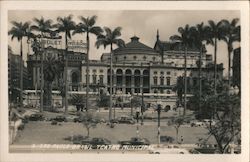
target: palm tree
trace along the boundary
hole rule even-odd
[[[195,43],[194,43],[199,50],[200,51],[199,56],[199,60],[197,61],[197,65],[199,69],[199,116],[201,113],[201,104],[202,86],[201,72],[202,66],[202,59],[203,53],[206,49],[205,48],[204,40],[206,43],[207,44],[211,42],[211,40],[207,35],[207,31],[210,29],[207,27],[205,27],[203,22],[199,24],[198,24],[195,26],[190,28],[191,33]]]
[[[240,41],[240,26],[236,26],[239,21],[239,20],[237,17],[230,22],[227,20],[222,20],[223,24],[223,28],[225,29],[225,32],[222,38],[221,39],[227,44],[228,54],[228,85],[231,86],[231,82],[230,77],[231,77],[230,73],[231,69],[231,56],[233,49],[233,43],[237,41]]]
[[[73,16],[74,15],[70,15],[66,17],[59,17],[57,18],[58,24],[55,25],[56,28],[57,26],[57,31],[60,32],[64,32],[65,36],[65,65],[64,74],[65,92],[65,113],[67,116],[68,112],[68,79],[67,75],[68,67],[68,60],[67,56],[68,48],[68,38],[71,39],[71,31],[75,29],[75,22],[72,20]]]
[[[109,112],[109,121],[111,121],[112,115],[112,89],[113,91],[112,85],[113,87],[112,79],[113,75],[112,77],[113,70],[112,65],[113,45],[117,45],[119,47],[123,47],[125,46],[125,42],[121,39],[117,38],[121,36],[121,29],[123,28],[119,27],[115,28],[113,31],[109,28],[108,27],[104,27],[105,35],[102,35],[102,34],[97,37],[96,46],[98,49],[102,44],[106,49],[106,46],[110,45],[110,100],[109,105],[110,103]]]
[[[222,27],[223,23],[222,21],[221,21],[217,23],[213,22],[215,21],[209,20],[208,22],[209,26],[205,27],[207,28],[207,31],[206,31],[208,35],[207,35],[208,37],[211,41],[208,43],[214,46],[214,93],[216,96],[217,92],[216,88],[217,72],[217,42],[219,39],[220,41],[223,36],[225,32]]]
[[[9,32],[8,31],[8,35],[11,35],[11,39],[12,41],[15,37],[20,43],[20,108],[23,108],[23,65],[24,67],[23,60],[23,42],[22,42],[24,37],[27,37],[30,24],[29,22],[25,22],[25,23],[13,21],[14,22],[11,22],[13,26]]]
[[[62,65],[64,63],[59,60],[56,60],[56,58],[51,56],[47,56],[44,60],[44,82],[45,80],[44,88],[44,99],[45,105],[48,110],[51,110],[52,104],[52,83],[55,79],[57,77],[61,77],[59,76],[63,70]]]
[[[184,28],[180,27],[178,29],[179,34],[180,32],[180,36],[178,35],[174,35],[169,38],[173,41],[176,41],[177,45],[178,44],[180,43],[183,47],[184,45],[184,110],[183,115],[187,114],[186,113],[186,109],[187,105],[186,106],[187,100],[186,101],[187,87],[187,51],[189,46],[190,48],[193,44],[193,41],[192,34],[191,34],[189,25],[186,25]]]
[[[86,64],[87,62],[86,73],[86,109],[87,111],[89,106],[88,106],[89,86],[89,46],[90,42],[89,35],[90,33],[96,35],[96,36],[100,35],[103,31],[101,27],[95,26],[94,26],[96,22],[97,16],[88,17],[86,18],[81,16],[79,17],[81,21],[78,25],[77,24],[75,31],[74,29],[73,35],[77,33],[84,33],[86,32],[87,51]]]
[[[37,24],[31,26],[31,30],[33,30],[39,32],[40,32],[41,37],[39,38],[44,39],[44,35],[45,33],[49,33],[51,30],[52,27],[53,29],[52,21],[51,19],[45,20],[42,16],[40,19],[34,18],[33,21]],[[43,77],[44,79],[43,61],[43,53],[40,53],[41,65],[41,74],[40,91],[40,112],[44,111],[43,110],[43,95],[44,81]],[[40,77],[38,75],[38,66],[36,69],[36,76],[37,80],[35,82],[35,88],[37,94],[38,80]],[[36,61],[38,61],[38,52],[36,55]],[[40,44],[40,45],[42,49],[44,48],[43,44]],[[44,52],[42,51],[36,51],[39,52]]]

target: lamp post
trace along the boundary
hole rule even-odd
[[[98,89],[98,100],[100,103],[101,98],[100,95],[100,81],[99,79],[97,83]],[[100,112],[100,104],[98,107],[98,111]]]
[[[136,119],[137,123],[136,130],[137,137],[139,137],[139,116],[140,112],[139,107],[136,107]]]
[[[158,148],[160,144],[160,117],[162,106],[161,107],[161,102],[159,102],[161,101],[157,102],[157,107],[156,111],[157,109],[158,119],[158,131],[157,135],[158,139]]]
[[[143,125],[144,117],[143,113],[144,113],[145,108],[144,101],[144,93],[142,89],[142,98],[141,111],[141,125]]]

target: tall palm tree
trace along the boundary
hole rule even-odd
[[[184,46],[184,108],[183,115],[187,114],[186,113],[187,101],[186,97],[187,91],[187,51],[189,46],[190,48],[193,44],[193,40],[189,25],[187,25],[183,28],[184,27],[180,27],[179,26],[178,31],[180,34],[181,35],[174,35],[169,38],[173,41],[176,41],[177,44],[182,44],[180,45]]]
[[[201,104],[202,86],[202,79],[201,75],[202,63],[202,56],[205,49],[206,51],[204,41],[207,44],[211,42],[211,40],[208,36],[207,34],[207,30],[209,30],[209,28],[204,26],[204,25],[203,21],[202,23],[198,24],[195,26],[190,28],[191,34],[193,35],[194,41],[195,46],[199,49],[199,60],[197,61],[197,65],[199,69],[199,116],[201,113]]]
[[[40,38],[43,40],[45,36],[44,35],[45,33],[49,33],[53,27],[52,22],[54,22],[50,19],[46,20],[42,17],[40,19],[36,18],[33,19],[36,25],[32,25],[31,27],[31,31],[32,30],[39,32],[41,36]],[[41,69],[41,73],[40,90],[40,112],[44,111],[43,110],[43,100],[44,93],[43,95],[44,81],[44,67],[43,62],[44,58],[43,53],[40,53]],[[37,94],[38,80],[40,77],[38,75],[38,66],[36,69],[36,76],[37,80],[35,82],[35,88]],[[38,57],[39,52],[44,52],[42,51],[37,51],[38,53],[36,53],[36,61],[38,61]],[[43,51],[44,46],[42,45],[44,44],[40,44],[40,45]]]
[[[112,59],[113,51],[113,45],[117,45],[119,47],[123,47],[125,46],[125,42],[121,39],[117,37],[120,37],[121,35],[121,27],[116,27],[113,31],[109,28],[108,27],[104,27],[105,35],[102,35],[102,34],[97,37],[96,46],[98,49],[102,44],[106,49],[106,46],[110,45],[110,98],[109,117],[109,121],[111,121],[112,115],[112,97],[113,83],[112,79],[113,75]]]
[[[222,21],[221,21],[217,23],[211,20],[208,21],[209,26],[205,27],[207,28],[207,31],[206,31],[208,35],[207,35],[211,41],[208,43],[214,46],[214,93],[216,96],[217,92],[216,87],[218,86],[216,84],[217,80],[217,44],[218,40],[221,40],[225,32],[222,27],[223,23]]]
[[[72,20],[73,16],[74,15],[68,15],[70,16],[62,17],[58,17],[57,19],[58,23],[54,26],[57,27],[57,32],[64,32],[65,36],[65,63],[64,74],[65,92],[65,113],[67,116],[68,112],[68,79],[67,75],[68,67],[68,55],[67,57],[68,49],[68,38],[71,39],[71,30],[72,32],[75,28],[75,22]]]
[[[63,67],[63,62],[59,61],[61,60],[56,60],[56,58],[52,56],[47,56],[44,60],[44,79],[45,83],[44,88],[44,100],[45,104],[49,111],[52,107],[52,83],[55,79],[56,77],[60,77],[60,75],[63,70],[62,65]]]
[[[237,41],[240,41],[240,26],[237,26],[237,24],[239,21],[239,19],[237,17],[230,22],[227,20],[222,20],[224,31],[225,29],[225,32],[222,38],[223,42],[224,40],[227,45],[228,53],[228,85],[231,86],[231,78],[230,80],[231,74],[231,55],[233,51],[233,43]]]
[[[81,21],[78,25],[77,24],[75,31],[74,29],[73,35],[77,33],[86,33],[87,50],[86,54],[87,53],[86,61],[87,65],[86,70],[86,110],[88,110],[89,106],[88,107],[89,101],[88,103],[89,89],[89,45],[90,43],[89,34],[93,34],[97,36],[101,34],[103,32],[102,28],[98,26],[94,26],[96,22],[97,16],[88,17],[86,18],[81,16],[79,17]]]
[[[20,108],[23,108],[23,65],[24,67],[23,60],[23,38],[26,37],[27,37],[30,24],[29,22],[23,22],[25,23],[19,22],[14,21],[12,22],[11,22],[13,26],[9,32],[8,31],[8,35],[11,35],[11,39],[12,41],[15,37],[20,43]]]

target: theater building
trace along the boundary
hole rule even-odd
[[[161,41],[159,34],[157,31],[155,47],[150,47],[142,43],[139,37],[135,36],[131,37],[130,42],[126,43],[125,47],[118,48],[114,50],[112,59],[113,65],[113,89],[112,87],[113,94],[120,94],[132,96],[135,95],[144,97],[144,101],[149,105],[160,101],[164,108],[165,107],[172,109],[176,107],[177,95],[173,88],[176,86],[177,78],[184,75],[184,48],[180,43],[171,41]],[[90,91],[91,97],[95,97],[101,89],[107,92],[110,92],[110,53],[103,53],[100,60],[90,60],[90,72]],[[79,53],[71,51],[68,55],[69,60],[68,77],[69,87],[70,93],[81,93],[85,94],[86,90],[86,70],[85,53]],[[199,60],[200,50],[194,47],[188,48],[187,59],[187,81],[189,87],[193,87],[197,85],[199,80],[197,61]],[[205,46],[201,56],[202,60],[202,77],[210,79],[214,78],[213,71],[213,65],[212,56],[206,53]],[[56,53],[58,57],[64,54],[63,50],[52,48],[48,48],[46,53],[52,55]],[[29,58],[28,63],[34,72],[34,67],[39,66],[39,62],[35,61],[36,59],[35,55]],[[223,66],[222,64],[218,66],[218,78],[222,80]],[[58,82],[56,79],[53,84],[56,89]],[[36,79],[33,71],[33,84]],[[188,88],[190,94],[192,88]]]

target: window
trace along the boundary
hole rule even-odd
[[[157,75],[157,71],[154,71],[154,74]]]
[[[169,71],[167,71],[167,75],[170,75],[172,73]]]
[[[128,57],[124,56],[124,60],[128,59],[126,58]]]
[[[99,84],[103,84],[103,77],[105,76],[101,75],[99,77]]]
[[[96,73],[96,69],[91,70],[94,72],[92,73]]]
[[[167,90],[167,94],[170,94],[170,90]]]
[[[158,77],[154,77],[153,79],[154,81],[154,85],[157,85],[157,81],[158,83],[157,78]]]
[[[96,75],[94,75],[92,76],[93,80],[93,84],[96,84]]]
[[[145,56],[142,58],[145,60],[148,58]]]
[[[103,73],[103,69],[98,70],[101,72],[99,73]]]
[[[118,59],[118,58],[119,57],[115,57],[116,63]]]
[[[161,77],[160,80],[160,85],[164,85],[164,77]]]
[[[159,73],[162,75],[164,75],[164,72],[162,71]]]
[[[137,58],[137,56],[134,56],[133,59],[136,60]]]
[[[155,57],[152,58],[154,62],[156,59]]]
[[[167,84],[169,87],[170,83],[170,77],[167,77]]]
[[[197,86],[197,78],[193,78],[193,86]]]

